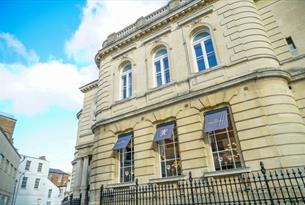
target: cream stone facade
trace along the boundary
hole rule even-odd
[[[139,18],[137,22],[116,33],[110,34],[95,58],[100,73],[98,80],[80,89],[85,93],[83,110],[79,116],[79,130],[73,169],[72,186],[79,191],[82,184],[88,163],[88,156],[93,157],[90,161],[90,204],[99,204],[99,192],[101,185],[108,187],[118,187],[133,184],[136,177],[140,183],[159,183],[183,179],[190,170],[195,177],[236,174],[258,170],[260,160],[269,169],[305,166],[305,43],[304,39],[305,2],[300,0],[244,0],[220,1],[186,0],[182,1],[172,0],[166,6],[144,17]],[[203,130],[208,122],[206,116],[225,107],[231,126],[229,131],[234,143],[229,143],[232,156],[230,160],[238,160],[240,165],[220,171],[215,159],[222,161],[218,152],[214,152],[213,136],[217,130],[208,133]],[[174,177],[164,177],[161,165],[159,143],[155,141],[159,128],[170,122],[174,122],[179,156],[175,158],[182,172]],[[132,161],[132,176],[130,181],[122,183],[122,175],[131,173],[119,171],[122,166],[120,151],[115,150],[118,141],[125,133],[132,133],[131,145]],[[159,49],[166,49],[167,64],[163,61],[156,61]],[[204,54],[198,55],[197,37]],[[157,69],[158,63],[163,65]]]
[[[97,81],[94,81],[80,88],[80,90],[84,93],[84,97],[83,108],[77,115],[79,121],[78,128],[77,139],[74,156],[75,157],[72,163],[73,165],[71,185],[71,190],[75,197],[79,197],[82,193],[83,204],[88,197],[89,191],[89,179],[90,171],[94,140],[94,135],[92,132],[91,127],[95,122],[96,97]]]

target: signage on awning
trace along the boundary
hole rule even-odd
[[[174,128],[175,125],[173,121],[172,123],[163,125],[157,128],[157,130],[153,141],[156,142],[171,138],[173,136]]]
[[[204,130],[206,133],[218,130],[223,129],[228,127],[228,112],[227,108],[223,108],[221,109],[215,110],[205,113]]]
[[[132,133],[129,134],[121,136],[119,136],[117,141],[113,148],[114,151],[118,151],[117,150],[126,148],[132,137]]]

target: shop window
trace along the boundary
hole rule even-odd
[[[118,151],[119,153],[119,181],[122,183],[129,182],[133,182],[134,180],[134,149],[133,134],[131,133],[126,133],[128,134],[123,134],[118,136],[118,139],[113,149],[114,151]]]
[[[161,175],[163,178],[182,175],[181,174],[181,162],[178,142],[178,138],[176,126],[175,122],[169,122],[171,123],[162,124],[157,126],[157,130],[154,138],[154,142],[158,143],[158,149],[160,157],[161,167]]]
[[[222,108],[205,113],[205,121],[204,130],[208,135],[212,153],[215,171],[220,171],[232,169],[241,168],[242,166],[240,154],[240,150],[236,138],[235,131],[232,124],[232,120],[229,112],[227,108]]]

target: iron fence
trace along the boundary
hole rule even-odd
[[[179,181],[175,183],[149,184],[139,185],[137,179],[134,186],[119,188],[104,188],[102,185],[100,192],[100,205],[188,205],[208,205],[212,204],[223,205],[252,205],[260,204],[269,205],[292,204],[305,204],[305,168],[273,170],[267,171],[261,162],[261,170],[258,172],[244,174],[228,177],[213,177],[193,179],[191,173],[188,180],[183,181]]]
[[[81,205],[81,196],[80,194],[80,198],[73,198],[73,194],[71,194],[71,195],[65,198],[64,199],[61,203],[61,205]]]

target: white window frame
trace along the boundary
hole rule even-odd
[[[153,65],[154,81],[154,87],[156,87],[161,86],[170,82],[171,80],[170,64],[169,59],[167,48],[163,47],[157,50],[154,55]],[[158,85],[157,76],[156,68],[155,63],[157,62],[160,61],[160,65],[161,79],[161,85]],[[170,81],[168,82],[166,82],[165,68],[163,60],[164,59],[167,58],[168,62],[168,66]],[[158,52],[163,49],[166,50],[166,54],[160,55],[162,56],[155,57]]]
[[[36,178],[34,182],[34,189],[39,189],[40,182],[40,178]],[[37,185],[37,186],[36,187],[36,185]]]
[[[124,161],[126,160],[122,159],[121,158],[121,154],[122,155],[125,157],[126,148],[122,149],[120,149],[118,153],[119,155],[119,159],[118,174],[119,178],[118,176],[118,182],[121,183],[126,183],[133,182],[135,178],[134,178],[129,181],[121,181],[121,169],[125,169]],[[132,172],[134,173],[134,146],[133,133],[130,141],[127,146],[128,146],[130,142],[131,144],[131,150],[132,148],[131,155],[131,165],[126,167],[131,167]],[[121,166],[121,160],[124,160],[123,161],[123,166]],[[131,172],[131,176],[132,178],[132,174]],[[121,153],[124,152],[123,154]]]
[[[162,176],[162,162],[165,161],[165,165],[167,160],[168,161],[170,161],[167,159],[166,158],[166,153],[165,140],[161,140],[163,141],[158,142],[157,146],[158,146],[159,161],[160,169],[160,178],[166,178],[170,177],[181,176],[182,174],[182,167],[179,168],[181,168],[181,172],[179,176],[178,171],[178,166],[176,170],[176,175],[171,176],[167,176],[167,172],[165,172],[165,177]],[[178,153],[179,155],[179,157],[177,157],[177,149],[176,147],[179,147],[179,144],[178,138],[176,130],[176,125],[175,125],[173,135],[171,138],[172,139],[177,138],[176,142],[174,139],[172,143],[174,147],[174,158],[170,160],[174,160],[177,162],[179,160],[181,164],[181,160],[180,153]],[[164,152],[164,160],[162,160],[161,157],[161,148],[163,148]],[[162,126],[162,124],[159,125]],[[171,143],[166,143],[169,144]],[[180,150],[179,148],[178,149]]]
[[[40,162],[38,163],[37,172],[42,172],[43,165],[44,164]]]
[[[25,166],[25,170],[28,171],[30,170],[31,162],[30,160],[27,160]]]
[[[215,48],[213,40],[211,36],[211,32],[207,29],[206,29],[196,32],[192,37],[192,51],[194,59],[194,62],[197,72],[202,72],[199,70],[199,66],[198,66],[196,53],[194,47],[195,45],[200,44],[202,50],[205,67],[205,71],[206,70],[210,69],[208,58],[208,53],[207,55],[206,49],[204,43],[205,41],[210,40],[211,40],[214,49],[214,53],[216,60],[217,64],[211,68],[215,68],[219,63],[217,62],[219,62],[217,57]],[[194,37],[203,32],[207,32],[209,35],[198,40],[194,41]],[[204,71],[203,69],[202,71]]]
[[[21,183],[21,187],[22,189],[26,189],[28,180],[28,177],[25,177],[25,175],[22,179]],[[25,185],[23,188],[23,183],[25,183]]]
[[[132,67],[131,63],[128,63],[124,65],[121,70],[120,79],[120,99],[126,99],[130,97],[131,97],[132,93]],[[126,98],[124,98],[123,89],[124,91],[123,83],[123,79],[122,81],[123,76],[126,76]],[[126,71],[124,71],[124,68],[128,66],[130,65],[130,69],[129,69]],[[131,74],[131,78],[130,80],[130,75],[128,74]]]
[[[51,198],[52,196],[52,189],[49,189],[48,192],[48,198]]]

